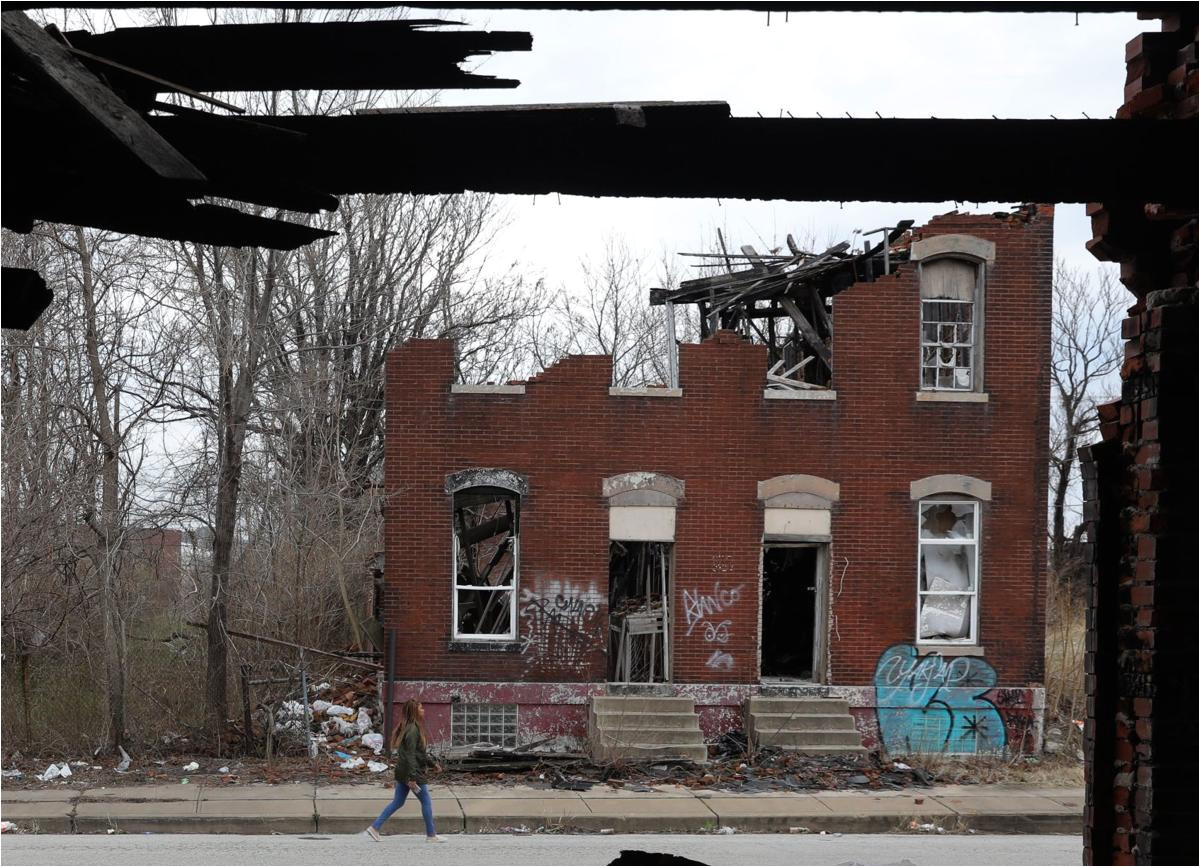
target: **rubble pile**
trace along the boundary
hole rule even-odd
[[[383,716],[375,679],[368,675],[353,679],[339,679],[333,683],[320,683],[310,688],[307,707],[299,701],[284,702],[276,719],[275,730],[279,735],[300,734],[307,743],[310,757],[316,758],[322,751],[343,770],[378,773],[389,768],[384,747],[385,737],[382,732]]]

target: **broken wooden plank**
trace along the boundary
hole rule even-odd
[[[795,301],[790,298],[783,297],[778,300],[795,323],[806,343],[818,356],[828,369],[832,370],[832,364],[831,353],[828,346],[822,341],[816,330],[800,310]]]
[[[162,182],[179,186],[194,195],[202,194],[207,179],[200,171],[151,127],[139,113],[120,99],[62,45],[21,12],[4,12],[2,22],[3,40],[6,50],[61,103],[84,122],[132,156]]]
[[[773,375],[769,375],[767,379],[770,384],[782,386],[797,389],[815,389],[824,388],[824,386],[799,380],[790,379]]]
[[[324,657],[335,659],[345,664],[378,672],[380,666],[331,652],[286,641],[228,629],[224,629],[226,635],[269,645],[289,648]],[[207,631],[209,627],[207,623],[186,621],[186,625]]]

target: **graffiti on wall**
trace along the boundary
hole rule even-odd
[[[878,660],[874,680],[880,735],[883,746],[892,753],[968,753],[1001,751],[1006,745],[1005,725],[999,712],[988,696],[997,681],[995,670],[982,657],[962,657],[944,658],[937,653],[921,656],[913,645],[901,644],[887,648]]]
[[[718,645],[704,663],[709,669],[730,671],[734,666],[734,657],[722,647],[731,639],[732,620],[720,616],[740,600],[743,584],[732,587],[722,587],[721,582],[716,581],[709,592],[687,589],[683,590],[683,606],[685,635],[689,637],[698,629],[705,643]],[[712,572],[719,574],[727,574],[733,570],[732,559],[727,555],[713,555]]]
[[[522,621],[521,637],[521,654],[537,651],[540,663],[576,670],[585,664],[589,653],[595,649],[596,621],[600,608],[593,592],[585,592],[565,583],[561,588],[553,587],[539,595],[526,588],[521,589],[521,602],[518,613]]]

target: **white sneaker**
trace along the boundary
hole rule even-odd
[[[444,839],[436,835],[432,836],[427,836],[425,839],[427,843],[442,843],[446,841]]]
[[[362,833],[373,841],[378,843],[381,842],[381,837],[376,829],[372,826],[368,826],[368,828]]]

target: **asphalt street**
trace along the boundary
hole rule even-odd
[[[6,865],[152,865],[354,865],[533,865],[605,865],[625,850],[673,854],[711,865],[1006,865],[1010,864],[1079,865],[1081,856],[1080,838],[1068,835],[785,835],[781,834],[685,835],[531,835],[463,834],[447,836],[442,844],[427,844],[421,836],[394,835],[377,844],[359,835],[146,835],[5,835],[0,840],[0,857]]]

